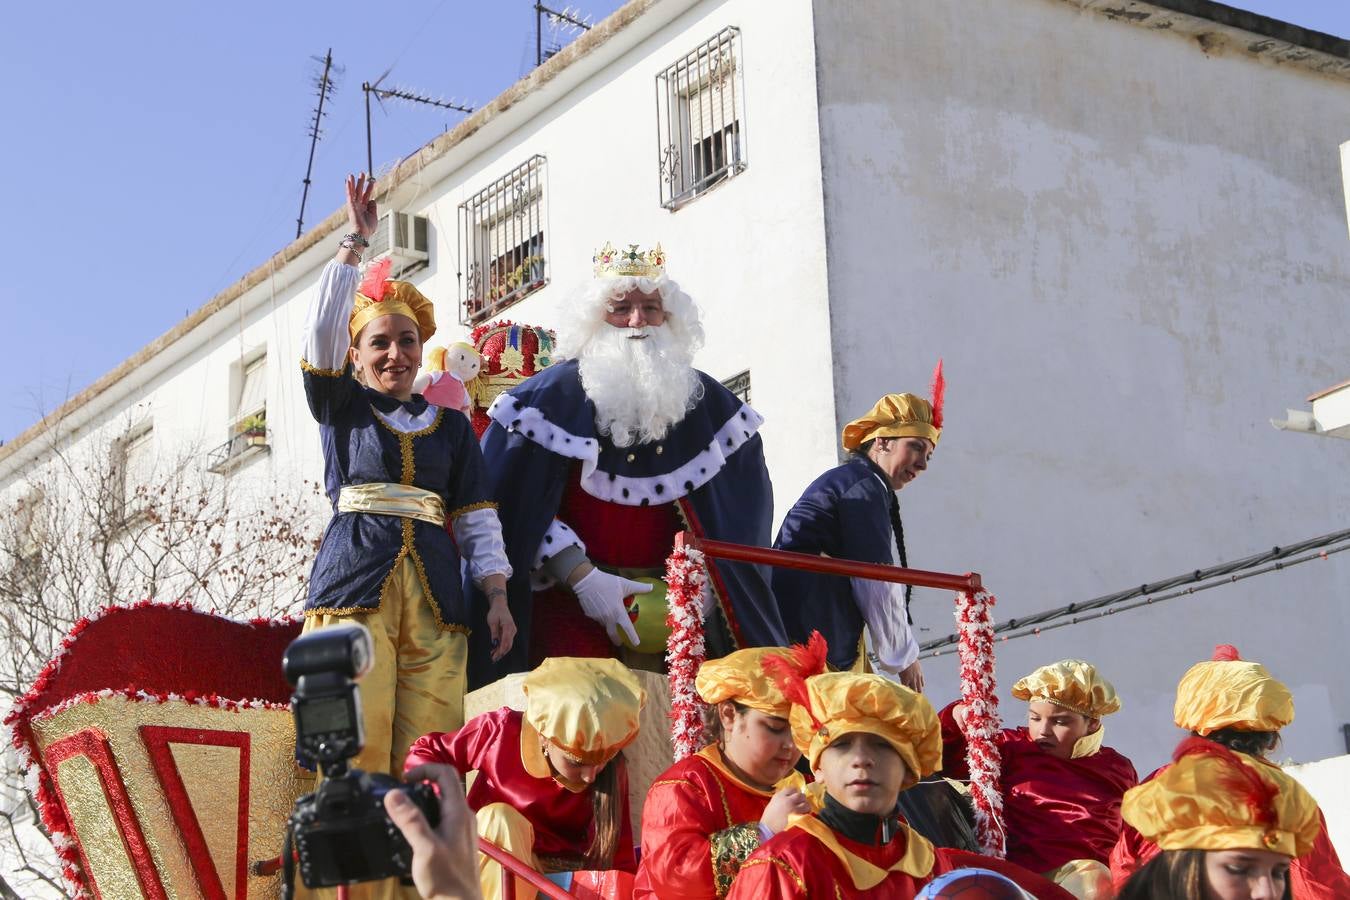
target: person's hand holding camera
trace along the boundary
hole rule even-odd
[[[400,829],[412,850],[411,878],[423,900],[481,900],[476,856],[477,850],[476,822],[473,812],[469,809],[458,774],[452,766],[438,764],[427,764],[410,769],[404,776],[407,781],[431,780],[437,785],[440,805],[440,822],[434,830],[413,802],[402,791],[391,791],[385,795],[384,804],[391,821]]]

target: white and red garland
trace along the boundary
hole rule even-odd
[[[996,601],[994,596],[986,592],[973,593],[965,591],[959,594],[955,614],[959,639],[958,647],[961,697],[966,710],[966,756],[976,823],[977,838],[984,854],[1000,858],[1006,854],[1006,836],[1002,815],[1002,798],[999,787],[1001,756],[996,740],[1001,727],[996,690],[993,646],[994,638],[991,611]]]
[[[702,598],[707,576],[703,552],[688,548],[677,548],[667,560],[666,569],[669,633],[666,656],[671,702],[671,736],[675,762],[695,753],[703,746],[703,703],[696,690],[695,681],[699,669],[706,658]]]

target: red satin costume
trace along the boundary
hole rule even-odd
[[[469,806],[475,810],[492,803],[506,803],[520,812],[533,825],[535,837],[534,853],[541,858],[578,858],[584,856],[593,836],[592,802],[589,791],[573,793],[551,777],[537,777],[526,770],[522,755],[521,728],[523,713],[505,708],[474,717],[455,733],[431,733],[417,740],[409,751],[405,768],[427,763],[450,764],[463,774],[476,770],[478,774],[467,794]],[[619,836],[611,868],[631,872],[636,870],[626,778],[619,781],[619,808],[623,811]]]
[[[642,830],[643,854],[634,889],[634,900],[674,897],[684,900],[712,900],[724,896],[741,863],[759,844],[758,823],[772,795],[748,786],[728,772],[716,746],[711,745],[672,766],[652,783],[643,809]]]
[[[844,862],[815,836],[792,826],[772,838],[747,860],[733,884],[727,900],[777,900],[785,898],[826,898],[882,900],[911,900],[930,880],[949,871],[962,868],[984,868],[1003,874],[1040,900],[1072,900],[1073,895],[1042,877],[1005,861],[945,848],[935,848],[932,868],[926,875],[917,876],[894,870],[878,884],[868,889],[857,888]],[[836,834],[836,839],[845,851],[880,868],[886,869],[898,862],[905,854],[909,833],[903,830],[888,845],[868,846]]]
[[[1342,867],[1337,853],[1328,836],[1325,819],[1319,809],[1320,830],[1311,851],[1306,855],[1293,860],[1290,869],[1290,884],[1292,895],[1299,900],[1343,900],[1350,897],[1350,876]],[[1143,838],[1132,826],[1125,824],[1118,840],[1110,855],[1110,866],[1113,884],[1118,892],[1132,874],[1160,852],[1157,845]],[[1144,781],[1149,781],[1168,767],[1164,766],[1149,775]]]
[[[1137,784],[1137,774],[1130,760],[1107,746],[1090,755],[1066,760],[1050,755],[1031,740],[1025,728],[1005,729],[997,740],[1002,757],[1000,786],[1007,837],[1007,859],[1034,872],[1047,873],[1076,858],[1094,860],[1106,864],[1123,826],[1120,809],[1124,792]],[[943,775],[957,780],[970,778],[965,762],[966,742],[952,715],[953,703],[939,712],[943,741]]]

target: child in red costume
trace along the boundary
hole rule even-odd
[[[1261,664],[1242,660],[1232,645],[1217,646],[1212,660],[1196,664],[1181,678],[1174,707],[1174,723],[1196,736],[1224,745],[1265,763],[1265,756],[1278,743],[1278,732],[1295,718],[1292,693]],[[1303,900],[1327,900],[1350,897],[1350,881],[1327,834],[1326,824],[1319,808],[1316,813],[1320,826],[1309,852],[1294,859],[1290,867],[1290,882],[1293,896]],[[1112,877],[1117,889],[1159,852],[1158,845],[1145,839],[1127,823],[1110,857]],[[1143,780],[1147,783],[1169,769],[1166,765]]]
[[[779,900],[783,898],[869,898],[873,900],[911,900],[935,876],[960,868],[978,866],[1004,873],[1039,898],[1067,898],[1071,896],[1046,880],[1007,862],[934,846],[905,823],[897,814],[899,793],[939,767],[942,749],[936,714],[923,696],[880,676],[834,672],[794,681],[785,678],[784,691],[793,701],[790,718],[794,741],[807,757],[818,783],[821,802],[818,814],[790,815],[788,828],[763,844],[742,866],[728,894],[729,900]]]
[[[751,648],[702,664],[695,685],[708,709],[713,742],[656,778],[643,807],[643,853],[634,893],[635,899],[677,897],[683,900],[711,900],[725,896],[743,861],[765,840],[786,828],[788,814],[809,812],[803,777],[792,768],[800,758],[787,719],[791,704],[763,669],[764,658],[795,652],[776,648]],[[825,670],[825,642],[817,633],[807,650],[798,648],[803,668],[811,675]]]
[[[1057,881],[1080,898],[1110,897],[1110,877],[1106,864],[1121,829],[1120,802],[1125,791],[1137,783],[1137,773],[1129,760],[1103,743],[1102,717],[1121,708],[1114,689],[1090,664],[1077,660],[1065,660],[1041,668],[1014,684],[1013,697],[1028,701],[1028,726],[1004,730],[998,740],[1002,759],[1000,787],[1003,798],[1008,860]],[[956,780],[970,777],[965,764],[964,707],[957,702],[940,712],[943,740],[943,774]]]
[[[1305,896],[1290,890],[1290,865],[1309,853],[1321,825],[1316,802],[1300,784],[1277,768],[1247,754],[1233,752],[1217,742],[1195,737],[1182,741],[1174,754],[1174,764],[1160,771],[1155,778],[1127,792],[1122,804],[1126,822],[1162,850],[1131,876],[1121,890],[1118,900],[1267,900]]]
[[[478,773],[467,794],[470,807],[476,810],[479,834],[542,872],[615,869],[632,873],[636,868],[630,821],[626,771],[620,751],[636,738],[645,694],[633,674],[616,660],[554,657],[524,678],[528,709],[523,713],[506,708],[475,717],[457,732],[426,734],[415,743],[407,756],[407,767],[431,763],[450,764],[463,774]],[[480,855],[480,877],[485,899],[501,895],[502,871],[497,864]],[[535,896],[535,889],[517,878],[516,898],[527,900]]]

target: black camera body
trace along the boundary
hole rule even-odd
[[[384,795],[390,791],[403,790],[435,827],[439,820],[439,803],[430,783],[403,785],[388,775],[350,770],[341,776],[326,779],[315,792],[299,798],[289,819],[302,881],[308,887],[328,887],[395,877],[408,879],[411,863],[411,849],[399,829],[389,820],[383,805]]]
[[[365,745],[357,680],[368,671],[374,658],[370,634],[363,625],[352,623],[319,629],[300,636],[288,647],[283,660],[284,675],[295,688],[291,701],[296,729],[296,752],[301,761],[317,765],[323,778],[317,790],[298,799],[288,820],[286,846],[282,854],[285,871],[284,897],[290,897],[293,888],[292,847],[306,888],[327,887],[398,877],[408,883],[412,854],[405,838],[388,817],[382,801],[389,791],[404,791],[434,828],[439,823],[439,802],[431,783],[404,784],[387,775],[350,768],[349,762]]]

